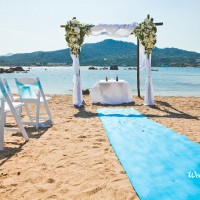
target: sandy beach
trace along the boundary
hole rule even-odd
[[[139,199],[132,186],[127,176],[117,158],[108,140],[99,117],[98,118],[96,109],[105,106],[93,105],[89,96],[84,95],[85,104],[83,108],[78,109],[73,107],[71,95],[51,95],[53,99],[50,104],[54,121],[54,125],[49,128],[42,128],[37,131],[33,128],[27,127],[26,129],[30,138],[28,142],[24,143],[22,136],[18,133],[7,132],[5,136],[5,150],[0,153],[0,200],[7,200],[24,199],[31,200],[38,199],[36,200],[53,199],[60,200],[73,199],[81,200],[88,199],[114,199],[118,200],[125,199]],[[143,106],[143,100],[134,96],[135,104],[124,105],[120,107],[133,108],[144,114],[149,118],[187,137],[195,142],[200,143],[200,97],[155,97],[156,103],[155,107]]]

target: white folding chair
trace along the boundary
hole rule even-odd
[[[1,78],[0,79],[0,91],[1,105],[0,112],[1,116],[0,127],[0,150],[3,150],[4,148],[4,133],[5,129],[7,131],[11,130],[16,131],[20,131],[22,134],[25,140],[28,141],[29,139],[29,138],[25,130],[21,121],[21,116],[18,114],[17,109],[21,109],[21,108],[23,105],[23,103],[19,102],[12,102],[9,95],[8,94]],[[11,112],[18,126],[18,128],[13,128],[5,127],[6,119],[6,114],[7,112]]]
[[[51,97],[46,97],[42,88],[39,78],[16,78],[15,80],[19,93],[21,102],[24,102],[26,111],[30,121],[28,122],[23,122],[23,124],[31,125],[36,127],[37,130],[40,127],[48,127],[52,125],[52,116],[48,105],[48,101],[52,99]],[[29,110],[28,104],[35,104],[36,106],[36,115],[31,115],[30,108]],[[46,111],[47,112],[47,116],[40,116],[40,108],[42,103],[43,103]],[[40,119],[46,120],[41,122]]]

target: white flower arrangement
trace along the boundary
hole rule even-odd
[[[145,53],[149,55],[152,53],[152,48],[153,50],[155,43],[156,45],[156,34],[157,30],[156,26],[153,22],[153,19],[151,18],[149,19],[147,18],[135,28],[134,33],[138,38],[141,43],[145,48]]]
[[[73,20],[68,21],[66,25],[65,26],[65,32],[66,30],[65,38],[67,42],[71,52],[71,54],[76,55],[76,56],[80,54],[80,50],[82,45],[84,41],[85,35],[88,35],[92,26],[93,25],[88,25],[80,24],[80,22],[76,20],[76,18],[71,19]]]

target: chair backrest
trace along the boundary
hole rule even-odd
[[[7,81],[6,78],[2,78],[2,82],[4,85],[8,95],[9,95],[9,96],[12,102],[13,100],[14,102],[14,99],[11,91]]]
[[[46,100],[44,92],[39,78],[38,77],[36,78],[15,78],[16,84],[18,88],[21,99],[36,99],[40,97],[40,93],[45,102],[46,102]]]
[[[15,78],[16,83],[21,99],[37,99],[41,92],[41,85],[39,79],[40,78]]]
[[[11,100],[6,89],[4,85],[4,82],[2,78],[0,78],[0,98],[4,98],[4,99],[9,101],[10,100]]]

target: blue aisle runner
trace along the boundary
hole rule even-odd
[[[147,118],[133,109],[102,108],[97,110],[111,144],[115,152],[128,176],[131,183],[141,200],[145,199],[152,200],[200,200],[200,145],[177,133]]]

